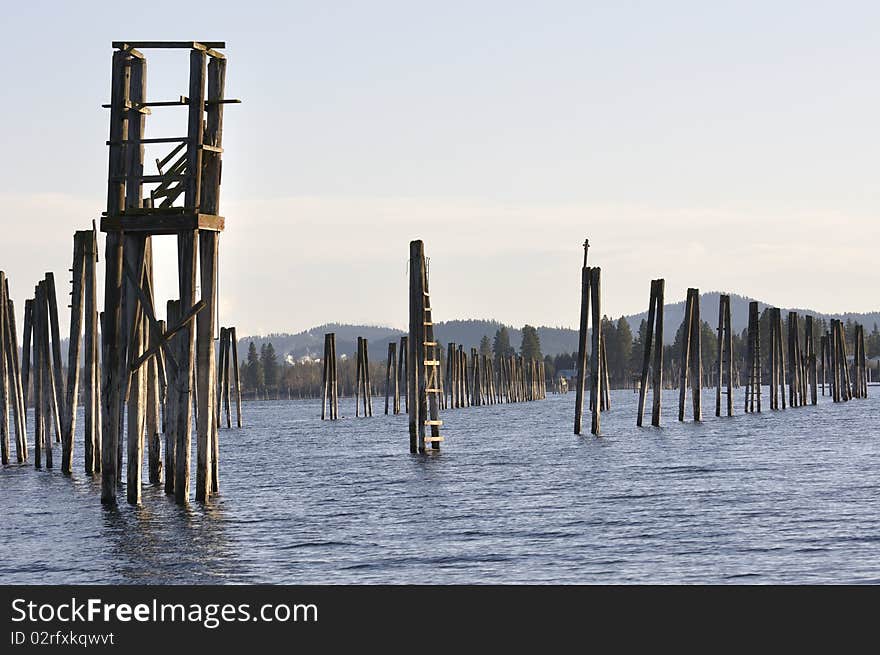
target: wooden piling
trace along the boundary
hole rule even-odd
[[[639,385],[639,395],[636,426],[642,427],[647,394],[647,390],[653,343],[653,334],[656,315],[657,280],[652,280],[650,285],[649,304],[645,336],[643,344],[643,362]],[[662,341],[658,346],[662,349]]]
[[[396,342],[390,341],[388,347],[385,387],[385,415],[389,415],[389,407],[394,413],[393,400],[398,394],[397,385],[396,362]]]
[[[734,357],[733,350],[733,337],[731,327],[731,319],[730,296],[724,294],[720,295],[719,310],[718,335],[716,373],[717,380],[716,393],[716,416],[721,417],[722,386],[726,377],[726,394],[727,416],[733,416],[733,401],[732,394],[733,366]]]
[[[598,266],[590,269],[590,287],[593,331],[592,332],[591,379],[591,392],[592,418],[591,433],[600,436],[600,422],[601,404],[600,397],[603,377],[602,368],[601,289],[601,270]]]
[[[22,463],[28,460],[28,452],[26,426],[26,409],[24,401],[16,328],[14,304],[9,295],[9,282],[7,278],[5,286],[6,314],[8,324],[7,337],[7,354],[9,358],[8,365],[12,373],[12,377],[10,381],[17,404],[14,416],[16,433],[16,454],[17,462]],[[29,352],[23,351],[23,357],[29,358]]]
[[[422,372],[424,367],[417,365],[424,360],[425,297],[424,292],[424,246],[422,241],[417,240],[410,242],[409,273],[410,286],[409,295],[409,313],[408,362],[412,362],[407,371],[407,399],[409,419],[410,453],[424,452],[425,442],[425,434],[426,402],[421,402],[425,397],[425,385]]]
[[[694,293],[695,289],[688,289],[686,299],[684,318],[681,330],[682,344],[681,342],[680,365],[679,392],[679,406],[678,421],[684,421],[685,415],[686,399],[689,382],[689,377],[691,357],[691,341],[693,334],[692,328],[694,311]]]
[[[664,303],[665,279],[658,279],[655,296],[655,319],[653,344],[654,350],[652,372],[652,426],[657,427],[661,426],[661,415],[663,380],[663,370],[664,360],[663,356],[664,344],[663,338],[664,334]]]
[[[84,310],[84,282],[85,272],[84,268],[85,248],[84,240],[91,240],[92,236],[90,231],[83,232],[79,231],[74,234],[74,245],[72,275],[71,316],[68,349],[68,359],[66,393],[63,405],[62,438],[62,473],[69,475],[72,469],[73,446],[76,420],[80,369],[81,335]]]
[[[42,457],[45,449],[47,456],[47,468],[51,457],[51,438],[46,438],[44,415],[43,388],[42,381],[43,377],[42,346],[42,312],[41,307],[44,303],[42,297],[42,282],[36,286],[33,302],[32,325],[33,376],[34,432],[34,464],[37,469],[42,468]]]
[[[327,407],[329,398],[330,386],[330,358],[331,354],[330,341],[331,334],[325,334],[324,339],[324,348],[322,372],[322,395],[321,420],[326,420],[327,416]]]
[[[98,348],[99,344],[98,340],[96,284],[96,240],[94,231],[89,231],[88,237],[83,240],[83,336],[83,393],[84,415],[83,420],[84,442],[84,471],[88,476],[100,469],[100,448],[98,428],[100,424],[100,406],[97,393],[100,383]]]
[[[61,441],[61,413],[64,407],[65,399],[65,388],[62,364],[59,322],[56,290],[53,272],[46,272],[45,277],[46,298],[48,305],[49,326],[51,334],[51,355],[50,364],[54,398],[53,405],[53,414],[56,418],[54,423],[56,430],[55,434],[57,443]]]
[[[398,353],[398,374],[399,386],[404,392],[404,409],[408,414],[409,410],[409,401],[407,381],[408,379],[408,357],[409,349],[407,336],[401,336],[400,339]]]
[[[817,365],[815,347],[814,324],[814,317],[808,314],[805,318],[805,344],[806,376],[809,387],[810,404],[816,405],[818,401],[818,394]]]
[[[4,299],[0,304],[0,461],[4,466],[9,464],[10,458],[9,421],[9,394],[8,373],[6,353],[8,322],[6,315],[6,304]],[[0,270],[0,293],[5,286],[5,273]]]
[[[241,389],[240,380],[240,374],[238,360],[238,344],[236,327],[229,327],[229,334],[231,354],[232,381],[234,385],[234,394],[236,409],[236,423],[238,428],[242,427]]]

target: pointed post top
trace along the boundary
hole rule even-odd
[[[584,249],[584,256],[583,265],[585,269],[587,267],[587,263],[589,244],[589,240],[587,239],[586,238],[583,245]]]

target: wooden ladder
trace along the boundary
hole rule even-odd
[[[425,436],[424,441],[425,445],[430,444],[433,449],[439,449],[439,443],[445,441],[438,431],[443,422],[439,418],[439,394],[443,393],[440,384],[440,354],[439,345],[434,337],[434,333],[429,294],[428,290],[424,292],[424,358],[423,362],[424,370],[425,389],[427,400],[429,418],[424,421],[424,425],[430,428],[430,436]]]

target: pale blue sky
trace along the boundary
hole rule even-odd
[[[106,146],[111,40],[214,38],[228,42],[228,94],[245,102],[227,110],[222,207],[228,225],[221,244],[222,323],[238,324],[240,333],[296,330],[329,321],[406,325],[405,262],[410,238],[424,238],[432,264],[432,289],[437,318],[490,317],[517,324],[573,325],[577,322],[580,244],[589,235],[592,261],[603,267],[604,308],[612,315],[645,310],[651,277],[665,276],[669,301],[681,299],[687,286],[736,291],[773,303],[832,311],[877,310],[878,182],[880,87],[877,83],[879,4],[866,2],[608,2],[280,3],[215,1],[210,3],[149,2],[133,28],[119,2],[32,2],[3,10],[0,66],[3,143],[0,188],[6,231],[0,260],[19,303],[45,269],[66,282],[74,230],[87,227],[105,204]],[[150,99],[170,99],[186,93],[186,57],[148,50]],[[152,134],[183,134],[174,114],[156,114],[147,121]],[[172,293],[171,276],[159,274],[159,294]],[[159,243],[160,260],[173,251]]]

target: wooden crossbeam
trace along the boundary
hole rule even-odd
[[[160,324],[156,318],[150,297],[149,290],[145,292],[137,278],[136,274],[132,271],[130,266],[127,263],[124,267],[124,273],[132,282],[139,299],[141,307],[148,320],[153,331],[154,338],[157,337],[156,342],[161,347],[171,366],[172,371],[177,372],[179,365],[171,352],[166,340],[160,338],[163,333]],[[131,370],[134,373],[140,365],[136,366],[132,365]],[[146,278],[145,282],[148,286],[150,281]],[[140,360],[142,357],[137,360],[142,364]],[[155,349],[151,348],[148,352]]]
[[[124,109],[136,109],[158,107],[166,107],[189,106],[189,99],[185,96],[180,96],[180,100],[168,101],[152,101],[137,103],[128,102],[123,104]],[[206,99],[205,105],[228,104],[242,104],[242,99],[226,98],[219,99]],[[100,106],[103,108],[111,108],[110,104],[105,103]]]
[[[223,49],[227,46],[224,41],[118,41],[112,41],[112,48],[123,50],[140,49],[192,49],[204,51],[218,49]]]
[[[205,300],[200,300],[186,313],[176,325],[159,336],[157,344],[153,345],[150,349],[146,351],[132,364],[131,369],[133,371],[137,370],[140,366],[157,352],[160,347],[166,349],[168,341],[196,317],[197,314],[207,306]],[[171,363],[170,351],[165,349],[166,356],[169,356],[169,363]]]
[[[186,144],[187,143],[183,142],[179,144],[164,158],[162,160],[156,159],[157,170],[161,173],[163,172],[162,169],[172,158],[185,148]],[[178,165],[179,161],[172,165],[172,172],[177,165]]]

